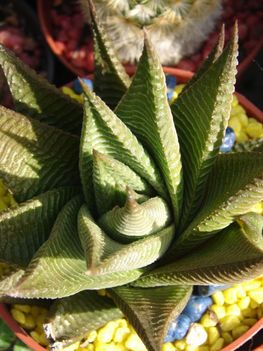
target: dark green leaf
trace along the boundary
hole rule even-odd
[[[179,315],[185,306],[192,292],[192,288],[178,285],[178,286],[145,289],[129,287],[120,287],[109,290],[110,294],[117,305],[121,309],[140,337],[149,351],[159,351],[172,321]]]
[[[27,200],[41,193],[58,187],[65,186],[79,185],[78,159],[79,145],[79,140],[78,138],[53,127],[25,117],[11,110],[0,107],[0,166],[1,164],[0,176],[19,202]]]
[[[180,284],[208,285],[211,284],[230,284],[239,283],[245,280],[255,278],[263,273],[263,240],[262,236],[263,222],[263,217],[255,213],[250,213],[240,218],[237,223],[234,223],[187,255],[178,260],[174,260],[174,262],[156,269],[148,273],[133,284],[136,286],[145,287]]]
[[[85,291],[72,296],[57,300],[51,307],[49,321],[44,325],[44,329],[48,338],[50,341],[52,350],[58,350],[73,343],[74,342],[81,339],[90,331],[98,329],[110,321],[122,317],[122,313],[116,306],[110,298],[98,295],[98,292],[89,291]]]
[[[14,343],[16,338],[14,334],[6,324],[0,319],[0,351],[4,351],[9,349]]]
[[[67,96],[65,95],[43,78],[39,76],[31,69],[24,64],[21,60],[17,59],[13,53],[0,45],[0,65],[3,70],[8,82],[10,90],[12,94],[15,105],[17,111],[54,126],[67,132],[79,135],[81,130],[83,110],[81,105]]]

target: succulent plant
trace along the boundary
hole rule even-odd
[[[221,13],[221,0],[182,0],[170,1],[164,0],[160,1],[150,0],[143,1],[139,0],[131,1],[125,0],[105,1],[95,0],[94,2],[100,19],[105,27],[120,59],[124,62],[133,63],[139,59],[143,46],[144,39],[143,28],[147,29],[148,34],[151,41],[158,54],[162,64],[167,64],[172,65],[178,63],[181,58],[195,52],[205,40],[210,33],[214,28],[215,24]],[[82,6],[89,22],[89,12],[88,5],[86,0],[81,0]]]
[[[263,157],[259,147],[256,151],[218,154],[228,121],[235,81],[237,49],[237,28],[224,51],[223,32],[217,46],[199,71],[186,86],[180,96],[170,107],[166,95],[165,79],[160,62],[146,35],[143,52],[133,79],[129,78],[114,53],[104,31],[92,10],[96,60],[97,64],[94,80],[95,94],[83,85],[85,101],[83,106],[66,96],[27,67],[4,48],[0,47],[0,63],[9,84],[16,108],[16,112],[0,107],[0,176],[19,204],[0,213],[0,293],[3,299],[54,299],[44,328],[54,350],[61,348],[124,313],[150,351],[159,350],[172,320],[180,314],[190,297],[193,285],[226,284],[242,281],[263,274],[262,216],[249,213],[251,206],[263,199]],[[106,297],[97,293],[106,288]]]

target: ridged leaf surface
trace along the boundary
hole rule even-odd
[[[226,227],[234,221],[235,217],[246,213],[250,210],[252,206],[263,199],[263,153],[243,152],[245,153],[236,153],[219,155],[213,167],[209,176],[206,193],[201,210],[188,228],[178,238],[169,254],[169,260],[182,255],[197,246],[201,244],[212,236],[218,231]]]
[[[127,165],[140,176],[148,181],[153,187],[158,192],[165,197],[167,197],[165,188],[158,170],[154,163],[137,139],[123,122],[106,106],[102,100],[87,89],[85,89],[84,120],[81,142],[80,163],[80,169],[83,188],[86,200],[90,208],[94,207],[92,176],[93,150],[97,150],[101,153],[108,155]]]
[[[96,275],[103,275],[115,272],[123,272],[147,266],[159,259],[167,250],[174,236],[174,226],[170,226],[162,230],[157,233],[129,244],[121,244],[111,239],[93,220],[86,206],[84,204],[80,210],[78,217],[78,229],[81,241],[87,257],[88,271],[91,276]]]
[[[63,209],[59,215],[49,238],[41,247],[37,252],[17,287],[10,291],[9,295],[15,297],[38,298],[60,298],[75,294],[86,289],[101,289],[126,284],[138,278],[143,273],[139,270],[134,270],[126,272],[116,273],[101,276],[93,277],[86,275],[86,262],[77,231],[77,215],[83,201],[82,197],[74,197]]]
[[[149,351],[159,351],[172,321],[181,313],[190,296],[192,291],[192,287],[183,286],[177,285],[179,286],[146,289],[129,287],[120,287],[109,290],[110,294],[117,305],[121,309],[140,337]]]
[[[16,111],[20,112],[70,133],[79,135],[81,130],[83,110],[81,105],[72,99],[65,95],[54,86],[37,74],[20,60],[16,58],[13,53],[0,45],[0,65],[3,70],[9,86],[15,105]]]
[[[0,107],[0,163],[1,167],[0,172],[0,176],[19,202],[29,199],[45,191],[58,187],[76,185],[80,184],[78,168],[78,161],[79,139],[76,137],[55,128],[31,119],[3,107]]]
[[[0,214],[0,257],[7,262],[13,263],[25,267],[30,261],[36,251],[48,237],[50,233],[57,216],[62,208],[76,193],[77,189],[66,187],[46,192],[11,209],[6,210]]]
[[[89,16],[92,23],[93,33],[94,52],[95,62],[94,89],[97,95],[101,97],[110,108],[114,109],[121,98],[126,91],[130,83],[130,79],[123,66],[118,59],[111,42],[110,42],[104,29],[99,22],[93,5],[90,0],[88,5],[86,0],[81,2],[85,11],[89,12]]]
[[[51,350],[58,350],[69,345],[87,335],[88,332],[95,330],[103,326],[110,321],[122,317],[122,313],[116,306],[110,298],[98,295],[98,292],[89,291],[85,291],[75,295],[55,301],[51,307],[49,321],[43,326],[46,334],[51,343]]]
[[[220,147],[230,114],[232,98],[234,87],[237,59],[237,35],[235,33],[230,43],[226,49],[216,61],[216,62],[207,69],[198,78],[194,78],[194,82],[190,82],[171,107],[179,140],[183,166],[185,186],[183,212],[180,225],[182,231],[191,221],[199,208],[201,204],[206,187],[206,182],[210,171]]]
[[[244,280],[255,278],[262,274],[263,264],[263,240],[262,236],[263,222],[263,216],[253,213],[249,213],[238,220],[239,223],[234,223],[203,244],[197,249],[180,259],[170,264],[156,269],[142,277],[134,283],[135,286],[148,287],[159,285],[189,284],[200,285],[238,283]]]
[[[15,285],[16,285],[19,280],[25,271],[20,267],[16,265],[12,264],[8,262],[0,261],[0,298],[5,295],[9,293],[10,289]]]
[[[127,187],[133,189],[136,193],[135,199],[138,201],[146,199],[144,194],[153,195],[153,190],[146,181],[145,181],[129,167],[123,163],[100,153],[94,150],[93,155],[93,180],[96,204],[98,213],[101,215],[110,210],[116,205],[123,206],[127,197]]]
[[[173,205],[175,216],[175,222],[178,221],[180,211],[182,196],[182,180],[181,163],[179,146],[171,112],[166,95],[166,91],[165,76],[161,68],[160,63],[149,42],[145,38],[145,43],[144,50],[135,75],[129,89],[120,102],[115,111],[117,115],[131,130],[138,138],[145,147],[149,150],[162,172]]]

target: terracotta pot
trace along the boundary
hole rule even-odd
[[[0,304],[0,316],[6,323],[19,339],[20,339],[33,350],[38,351],[46,351],[46,349],[41,346],[28,335],[17,323],[12,317],[4,304]],[[232,351],[236,349],[252,338],[252,337],[262,329],[263,329],[263,317],[245,333],[233,342],[219,351]],[[250,116],[255,118],[263,124],[263,112],[259,109],[252,103],[242,95],[238,93],[235,93],[240,103],[245,109],[249,114]],[[263,345],[253,350],[256,351],[263,351]],[[170,67],[169,72],[171,74],[176,74],[176,71]],[[90,74],[89,78],[92,78]]]
[[[52,26],[50,18],[50,12],[52,5],[53,0],[37,0],[37,9],[41,28],[45,37],[47,42],[54,53],[65,66],[71,71],[78,76],[82,77],[87,75],[87,71],[80,68],[75,67],[71,62],[66,59],[59,45],[57,45],[52,33]],[[256,56],[259,51],[263,46],[263,36],[257,43],[257,44],[249,53],[240,63],[238,67],[238,74],[242,74]],[[175,73],[179,81],[183,83],[192,77],[193,73],[191,71],[173,67],[168,67],[164,66],[164,72],[169,74],[171,69]],[[134,71],[134,68],[130,66],[126,66],[127,72]]]

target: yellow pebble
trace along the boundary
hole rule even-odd
[[[212,305],[210,308],[211,311],[215,312],[216,316],[217,314],[218,319],[222,319],[226,314],[225,307],[223,306],[216,305]]]
[[[198,347],[196,346],[190,345],[186,345],[185,351],[197,351],[198,349]]]
[[[250,327],[246,325],[242,325],[238,327],[233,329],[232,331],[232,335],[234,339],[236,339],[245,333]]]
[[[87,336],[86,340],[91,343],[95,341],[97,336],[97,331],[95,330],[93,330],[89,332]]]
[[[226,306],[226,315],[230,315],[241,316],[241,311],[238,305],[236,304],[231,304],[233,305]]]
[[[222,338],[218,338],[220,339],[217,339],[215,343],[210,347],[210,351],[218,351],[222,349],[224,345],[224,339]]]
[[[253,318],[245,318],[242,322],[242,324],[249,326],[253,326],[257,321],[257,319]]]
[[[247,309],[249,306],[251,301],[249,296],[247,296],[243,298],[239,300],[238,300],[237,304],[241,310]]]
[[[116,324],[117,323],[119,327],[124,327],[128,328],[129,326],[129,325],[126,319],[123,318],[121,319],[116,320]]]
[[[256,311],[256,315],[258,319],[261,319],[263,316],[263,307],[261,306],[257,308]]]
[[[114,321],[110,321],[103,327],[98,330],[97,335],[97,340],[102,343],[109,343],[113,338],[114,333],[117,326],[117,323]]]
[[[121,327],[123,328],[117,328],[115,331],[114,338],[113,336],[113,341],[117,343],[122,343],[125,339],[130,333],[130,329],[126,327]]]
[[[252,291],[249,291],[248,294],[252,300],[254,300],[256,303],[261,304],[263,303],[263,287],[259,287]],[[251,307],[253,308],[252,305]]]
[[[44,333],[44,331],[41,335],[40,333],[39,339],[39,343],[43,346],[48,346],[49,344],[49,343]]]
[[[161,348],[161,351],[175,351],[175,348],[173,344],[169,342],[165,343],[164,343]]]
[[[243,289],[247,292],[251,292],[249,291],[254,290],[261,287],[261,282],[257,280],[253,280],[246,282],[242,283],[242,285]]]
[[[241,113],[237,115],[241,124],[243,128],[246,128],[248,124],[248,118],[246,114],[247,113]]]
[[[13,317],[18,323],[23,324],[24,324],[26,320],[25,315],[22,311],[14,309],[13,307],[11,310],[11,313]]]
[[[99,289],[101,290],[97,290],[98,295],[102,296],[106,296],[106,290],[104,289]]]
[[[262,124],[256,121],[252,123],[249,122],[249,123],[246,128],[246,132],[250,137],[254,139],[263,137],[262,136],[263,130]]]
[[[242,309],[242,313],[243,317],[255,318],[257,315],[256,309],[253,309],[249,307],[247,308],[243,310]]]
[[[233,340],[233,338],[230,332],[223,332],[221,336],[222,336],[224,340],[226,345],[230,344]]]
[[[174,342],[174,346],[177,347],[175,348],[182,351],[185,350],[186,344],[184,340],[178,340]]]
[[[247,134],[244,130],[240,130],[237,134],[236,132],[236,139],[237,143],[242,143],[248,140],[249,140],[249,138]]]
[[[259,307],[261,305],[252,299],[251,300],[250,307],[253,309],[255,309]]]
[[[74,351],[78,349],[80,345],[80,342],[76,342],[72,344],[63,348],[63,351]]]
[[[221,321],[220,320],[221,326],[221,328],[223,332],[232,331],[232,330],[240,325],[240,320],[237,316],[233,316],[229,315],[224,317],[223,317]]]
[[[237,301],[237,292],[236,288],[229,288],[223,291],[224,299],[225,303],[230,304],[235,304]]]
[[[229,124],[228,122],[229,127],[231,127],[235,132],[237,134],[241,131],[242,127],[242,126],[238,117],[239,116],[233,115],[235,116],[231,116],[229,120]]]
[[[200,321],[200,322],[203,326],[207,328],[208,327],[216,326],[218,322],[218,318],[215,312],[208,310],[202,317]]]
[[[133,351],[147,351],[147,350],[143,343],[137,334],[133,333],[129,335],[125,343],[125,346],[129,349]]]
[[[209,345],[213,345],[216,340],[219,339],[220,335],[219,331],[217,327],[210,327],[210,329],[209,327],[207,331],[208,333],[208,341]]]
[[[237,95],[233,95],[232,106],[232,108],[238,105],[239,103],[238,104],[238,100],[236,96]],[[231,112],[232,114],[232,111]]]
[[[31,316],[33,315],[27,315],[26,318],[26,320],[24,324],[23,325],[24,328],[27,329],[31,330],[35,328],[36,324],[35,323],[35,319]]]
[[[215,304],[219,306],[223,306],[224,304],[224,296],[222,291],[219,291],[215,292],[212,296],[212,298]]]
[[[40,313],[40,310],[38,306],[32,306],[31,309],[30,313],[31,313],[33,317],[37,317]]]
[[[19,310],[23,312],[28,313],[31,311],[31,306],[27,305],[15,304],[14,305],[13,307],[17,310]]]
[[[231,109],[231,116],[234,115],[238,115],[238,116],[242,114],[245,114],[246,112],[245,110],[241,105],[237,104],[236,106]]]

